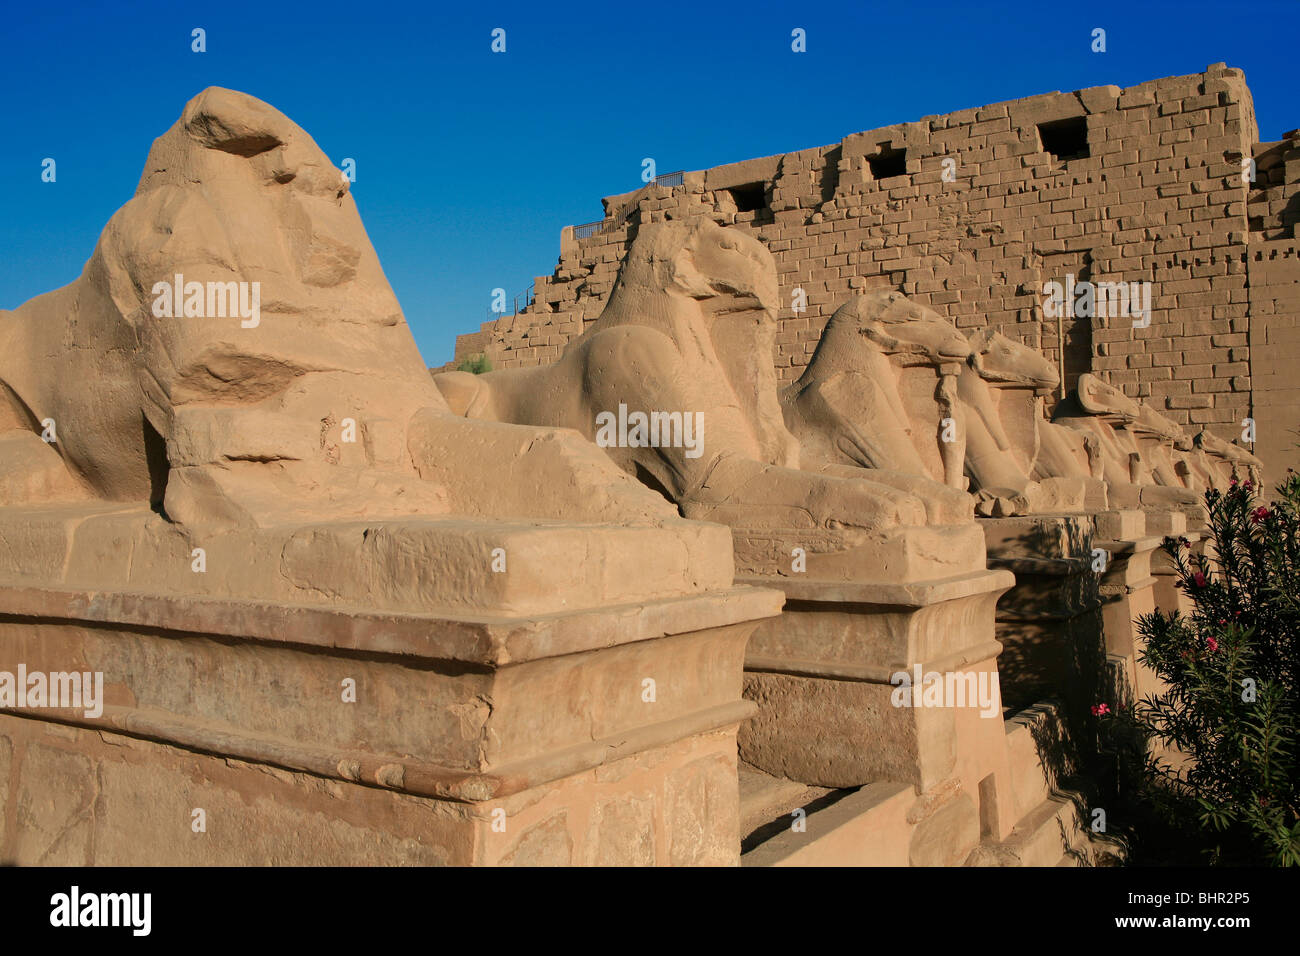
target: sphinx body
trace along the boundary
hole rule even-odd
[[[780,393],[785,421],[810,458],[871,469],[892,469],[963,487],[961,472],[965,438],[961,410],[956,407],[955,372],[971,351],[966,341],[942,318],[891,290],[880,290],[850,299],[832,315],[802,376]],[[910,370],[917,374],[904,382]]]
[[[996,516],[1105,509],[1105,488],[1093,473],[1086,440],[1044,419],[1044,397],[1060,382],[1055,366],[1037,351],[990,328],[971,334],[972,356],[958,381],[967,423],[967,455],[965,467],[978,498],[977,513]]]
[[[1238,445],[1224,440],[1204,429],[1189,439],[1185,438],[1178,443],[1180,455],[1176,466],[1192,475],[1194,481],[1205,481],[1210,487],[1222,488],[1235,477],[1248,478],[1258,485],[1262,482],[1263,461]]]
[[[991,329],[973,333],[971,359],[958,380],[958,393],[967,412],[967,446],[966,467],[974,488],[991,490],[1004,489],[1023,494],[1029,486],[1034,462],[1038,455],[1040,441],[1033,411],[1039,391],[1053,387],[1058,380],[1055,369],[1038,353]],[[1028,392],[1030,401],[1015,402],[1015,392]],[[1013,422],[1004,421],[1004,417],[1024,419]]]
[[[959,379],[968,425],[966,469],[979,496],[998,496],[997,486],[1026,492],[1032,512],[1141,508],[1182,511],[1198,526],[1204,516],[1200,496],[1206,488],[1224,486],[1238,470],[1258,480],[1258,460],[1248,452],[1204,432],[1190,438],[1180,425],[1090,374],[1081,375],[1078,385],[1057,408],[1050,422],[1045,418],[1042,398],[1059,381],[1051,364],[1034,351],[987,329],[972,338],[971,373]],[[972,409],[988,409],[992,403],[999,413],[972,414]],[[1007,395],[1021,395],[1008,403]]]
[[[850,300],[832,316],[804,373],[780,395],[786,423],[800,442],[806,467],[810,457],[840,465],[894,469],[958,486],[953,474],[961,475],[975,499],[976,514],[993,517],[1135,508],[1183,511],[1197,525],[1202,519],[1201,492],[1240,471],[1258,479],[1257,459],[1206,432],[1190,439],[1177,424],[1088,374],[1048,421],[1043,400],[1060,381],[1055,367],[1038,352],[991,329],[977,331],[966,342],[946,320],[895,292],[882,290]]]
[[[305,132],[283,114],[246,94],[212,87],[188,102],[180,119],[153,144],[136,195],[112,217],[79,280],[0,315],[0,498],[7,505],[65,500],[150,503],[172,523],[194,529],[263,527],[334,518],[416,514],[526,514],[620,520],[672,514],[574,436],[477,425],[471,435],[433,385],[362,225],[346,179]],[[520,459],[588,492],[577,495],[541,494],[508,479]],[[457,455],[467,445],[480,453],[477,463]],[[260,302],[251,319],[233,306]]]
[[[348,417],[363,422],[377,458],[399,459],[396,435],[376,413],[378,390],[368,371],[392,361],[398,396],[414,407],[436,405],[437,397],[418,393],[418,356],[404,346],[410,334],[366,238],[345,180],[307,136],[279,112],[245,95],[211,88],[188,103],[180,120],[153,144],[136,196],[112,217],[80,280],[0,318],[0,374],[20,419],[56,422],[56,450],[64,467],[90,496],[115,501],[154,501],[180,521],[213,518],[239,522],[267,506],[273,487],[309,483],[303,464],[325,461],[327,443],[346,453],[326,423]],[[258,289],[261,313],[250,328],[227,305],[224,316],[206,315],[207,298],[200,294],[190,315],[155,316],[158,284],[171,286],[177,275],[184,286],[231,282]],[[415,509],[446,510],[433,488],[399,478],[397,467],[376,482],[388,495],[411,498]],[[304,414],[318,416],[319,435],[302,427]],[[340,474],[331,494],[345,498],[347,479]],[[246,487],[249,473],[258,475],[258,489]]]
[[[702,413],[704,447],[698,457],[672,445],[605,448],[618,464],[677,504],[685,517],[715,521],[748,530],[804,529],[819,532],[881,534],[930,525],[970,526],[970,498],[909,468],[864,470],[857,461],[831,459],[801,448],[783,416],[772,359],[778,304],[776,269],[767,248],[747,233],[701,220],[643,225],[630,248],[604,311],[590,329],[570,343],[555,365],[530,369],[506,369],[478,375],[456,372],[434,375],[452,410],[474,418],[573,428],[595,441],[599,416],[626,407],[630,413]],[[973,559],[969,540],[953,551],[955,560]]]
[[[1080,510],[1087,496],[1095,504],[1101,489],[1086,467],[1055,473],[1037,474],[1043,431],[1050,427],[1042,418],[1042,393],[1057,381],[1055,369],[1038,353],[992,330],[976,331],[968,342],[945,318],[891,290],[880,290],[851,300],[833,314],[802,377],[781,393],[786,420],[806,452],[828,460],[870,468],[893,468],[969,489],[976,497],[976,514],[1002,516],[1032,512]]]
[[[1183,435],[1179,426],[1089,373],[1080,376],[1077,386],[1055,411],[1053,421],[1089,436],[1099,448],[1100,472],[1107,484],[1111,506],[1118,508],[1156,508],[1185,512],[1193,523],[1200,523],[1203,510],[1200,495],[1194,486],[1190,488],[1174,466],[1175,444]]]

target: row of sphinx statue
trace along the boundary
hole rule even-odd
[[[674,447],[606,449],[626,468],[696,515],[702,498],[716,517],[720,501],[796,502],[799,496],[779,495],[776,486],[796,484],[788,469],[863,481],[931,499],[954,501],[937,487],[970,493],[978,516],[1003,516],[1145,508],[1186,512],[1198,524],[1203,490],[1224,485],[1236,474],[1260,479],[1260,460],[1205,430],[1194,434],[1091,374],[1084,374],[1048,418],[1045,403],[1060,385],[1059,372],[1041,353],[989,327],[964,335],[936,312],[890,289],[857,295],[834,311],[799,379],[780,388],[773,363],[779,303],[775,262],[761,242],[740,230],[702,221],[642,225],[602,314],[551,366],[434,375],[452,410],[468,417],[575,428],[591,438],[598,413],[622,403],[633,409],[703,411],[707,452],[693,459]]]
[[[765,245],[743,227],[724,227],[706,219],[641,224],[601,315],[549,366],[429,375],[340,174],[310,137],[279,111],[244,94],[213,88],[194,98],[174,127],[156,141],[136,196],[113,217],[80,279],[0,317],[0,504],[18,506],[104,501],[151,506],[168,524],[194,534],[345,519],[449,514],[604,522],[710,520],[773,542],[785,530],[816,539],[822,553],[859,551],[842,571],[858,577],[894,530],[965,526],[959,533],[933,534],[929,552],[941,564],[961,540],[972,565],[984,560],[973,517],[1135,508],[1198,510],[1200,492],[1245,471],[1258,477],[1259,461],[1207,432],[1194,435],[1088,374],[1048,421],[1043,410],[1058,373],[1041,354],[991,329],[965,336],[935,312],[887,288],[857,296],[833,313],[798,379],[783,386],[775,365],[781,303],[777,265]],[[223,315],[160,319],[151,308],[151,287],[185,281],[260,284],[264,316],[254,327]],[[639,413],[698,414],[705,425],[700,444],[597,447],[597,420],[623,406]]]

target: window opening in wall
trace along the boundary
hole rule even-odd
[[[727,189],[736,205],[738,212],[751,212],[767,208],[766,185],[763,181],[731,187]]]
[[[886,149],[876,155],[866,158],[873,179],[878,180],[898,176],[906,175],[906,149]]]
[[[1053,159],[1058,162],[1066,162],[1077,159],[1086,158],[1090,155],[1087,137],[1087,124],[1086,117],[1079,117],[1039,124],[1037,128],[1042,149],[1052,155]]]

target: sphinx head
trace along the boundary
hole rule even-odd
[[[1079,404],[1089,414],[1112,417],[1125,422],[1137,421],[1141,413],[1140,405],[1118,389],[1104,382],[1092,373],[1080,374],[1075,390]]]
[[[1034,349],[1013,340],[993,329],[987,328],[974,333],[970,338],[972,351],[970,362],[973,369],[984,379],[991,382],[1027,385],[1037,388],[1055,388],[1059,383],[1059,374],[1051,362]]]
[[[170,132],[177,140],[190,142],[205,150],[244,160],[255,178],[265,185],[287,186],[291,192],[338,202],[349,190],[349,182],[305,131],[277,109],[247,94],[218,87],[208,87],[188,102],[177,125]],[[140,191],[155,185],[154,177],[165,178],[169,170],[150,163]]]
[[[760,322],[775,323],[780,306],[776,265],[764,244],[743,230],[720,226],[708,219],[654,223],[642,226],[632,244],[618,280],[619,292],[640,288],[663,291],[674,297],[694,300],[706,317],[739,313],[749,313]]]
[[[966,360],[971,352],[970,346],[949,321],[927,307],[909,300],[899,292],[887,289],[879,289],[856,297],[836,311],[830,322],[843,332],[854,333],[874,345],[882,352],[896,356],[905,364],[939,364]]]
[[[1146,405],[1138,403],[1137,425],[1142,429],[1151,434],[1168,440],[1176,445],[1186,437],[1180,425]]]
[[[343,312],[349,322],[399,323],[400,310],[370,245],[344,175],[301,127],[270,105],[244,93],[212,86],[188,101],[179,120],[154,143],[135,197],[162,207],[156,218],[167,220],[168,230],[155,246],[171,239],[166,249],[154,250],[144,279],[168,278],[177,259],[191,261],[185,272],[200,282],[233,276],[198,275],[200,261],[215,271],[231,270],[247,281],[261,280],[265,299],[276,299],[280,312]],[[344,308],[320,301],[322,289],[326,297],[342,291],[348,299]]]

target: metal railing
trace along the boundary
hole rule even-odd
[[[529,286],[525,291],[518,294],[508,303],[512,310],[508,312],[498,312],[492,309],[488,310],[489,322],[515,315],[534,304],[535,300],[535,286]]]
[[[580,240],[588,238],[616,225],[623,217],[609,218],[573,226],[573,235],[575,240]],[[677,171],[657,176],[641,188],[645,189],[652,185],[672,188],[684,185],[684,171]],[[630,202],[624,211],[625,215],[635,204]]]

